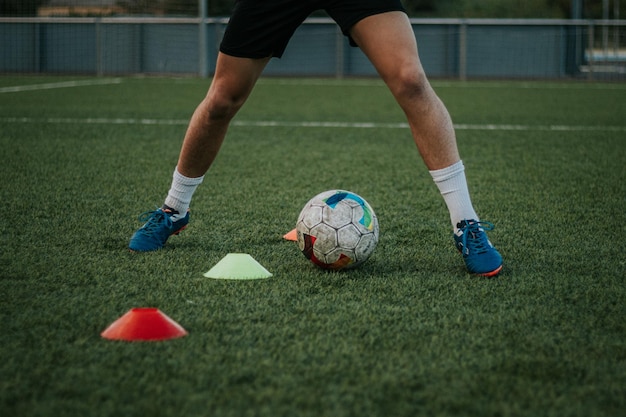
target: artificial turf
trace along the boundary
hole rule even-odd
[[[140,224],[136,216],[163,203],[189,116],[206,91],[207,79],[122,78],[110,84],[0,92],[0,131],[3,220],[0,224],[0,358],[0,413],[9,416],[618,416],[626,409],[626,243],[626,122],[626,88],[620,84],[524,82],[433,82],[453,117],[474,203],[480,216],[497,226],[489,236],[505,258],[504,272],[495,280],[469,276],[453,246],[447,210],[413,144],[402,113],[384,86],[377,80],[262,79],[233,125],[220,155],[193,199],[190,227],[158,253],[132,254],[127,250],[128,238]],[[300,209],[313,195],[333,187],[351,190],[368,199],[380,221],[380,242],[372,258],[359,269],[332,274],[316,268],[282,235],[293,228]],[[182,325],[190,335],[166,342],[113,342],[99,336],[108,325],[133,307],[157,307]],[[274,275],[270,279],[250,281],[211,280],[202,274],[232,252],[249,253]],[[63,77],[1,77],[1,87],[62,82]]]

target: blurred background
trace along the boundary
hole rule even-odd
[[[234,2],[230,0],[0,0],[0,73],[21,74],[62,74],[111,75],[142,74],[208,76],[212,74],[220,40]],[[452,79],[579,79],[623,82],[626,78],[626,44],[622,6],[619,0],[404,0],[418,40],[422,60],[430,77]],[[324,77],[375,76],[375,71],[358,49],[350,47],[334,23],[321,11],[312,15],[295,34],[283,58],[271,62],[264,75],[273,76],[320,76]]]

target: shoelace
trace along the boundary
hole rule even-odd
[[[139,217],[139,222],[147,222],[142,228],[145,233],[151,235],[161,226],[164,221],[169,230],[172,226],[172,221],[170,217],[161,209],[156,209],[158,210],[143,212]]]
[[[494,229],[493,223],[480,221],[478,222],[467,222],[465,226],[461,229],[463,232],[462,239],[462,243],[465,253],[484,253],[491,249],[491,246],[488,241],[485,231],[489,231]]]

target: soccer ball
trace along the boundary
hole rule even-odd
[[[311,199],[303,208],[297,220],[296,228],[298,245],[304,256],[320,268],[336,270],[358,266],[367,260],[373,252],[377,244],[379,235],[379,227],[377,218],[371,206],[360,196],[352,192],[341,190],[330,190],[319,194]]]

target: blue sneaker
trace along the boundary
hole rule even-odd
[[[189,221],[189,212],[182,218],[176,221],[172,221],[172,216],[179,213],[169,208],[160,208],[154,211],[144,213],[140,215],[139,220],[146,223],[134,233],[130,240],[129,249],[132,251],[142,252],[158,250],[162,248],[170,236],[179,234],[187,225]]]
[[[488,239],[485,231],[489,231],[494,229],[494,224],[487,222],[481,222],[474,220],[464,220],[457,224],[458,232],[454,234],[454,237],[457,249],[462,253],[467,269],[469,273],[489,277],[493,277],[499,274],[502,269],[502,258],[499,252],[496,250]]]

